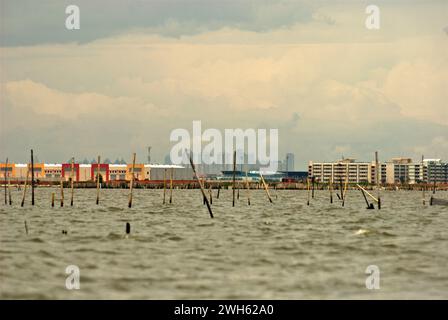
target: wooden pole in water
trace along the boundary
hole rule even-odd
[[[8,191],[9,205],[12,205],[11,190],[10,183],[11,177],[9,173],[8,174]]]
[[[196,179],[200,186],[201,191],[202,195],[206,202],[207,207],[211,218],[213,218],[214,217],[209,203],[207,197],[206,197],[204,189],[198,176],[194,165],[191,153],[190,151],[190,158],[189,156],[190,163],[194,173]]]
[[[216,199],[220,199],[219,198],[221,186],[219,182],[218,185],[218,189]]]
[[[307,178],[307,204],[309,207],[310,203],[310,178]]]
[[[237,200],[239,200],[240,196],[240,184],[238,181],[237,188]]]
[[[314,175],[311,179],[312,185],[312,199],[314,199],[315,184],[315,178]]]
[[[35,203],[34,192],[34,164],[33,151],[31,148],[31,199],[32,197],[31,201],[33,207]]]
[[[377,192],[377,197],[378,209],[381,209],[380,189],[380,173],[381,169],[379,164],[378,155],[378,151],[375,151],[375,156],[376,174]]]
[[[56,193],[52,192],[51,203],[51,207],[54,207],[55,194]]]
[[[60,206],[63,207],[64,203],[64,198],[63,183],[63,177],[61,173],[60,182],[60,194],[61,192]]]
[[[250,204],[250,188],[248,178],[247,169],[246,171],[246,182],[247,194],[248,204],[250,207],[251,202]]]
[[[330,203],[333,203],[333,176],[331,175],[329,180],[329,184],[330,198]]]
[[[233,193],[233,198],[232,207],[236,206],[235,205],[235,182],[236,176],[235,178],[236,172],[236,150],[234,150],[233,157],[233,185],[232,189]]]
[[[28,178],[30,169],[28,164],[27,168],[27,171],[25,180],[24,184],[23,193],[21,204],[21,207],[25,206],[24,205],[25,198],[27,186]]]
[[[173,187],[173,168],[170,168],[170,192],[169,203],[172,204]]]
[[[133,153],[132,158],[131,176],[130,187],[129,199],[128,203],[128,207],[131,208],[132,206],[133,191],[134,179],[135,163],[136,157],[136,153]]]
[[[163,192],[163,204],[167,203],[166,202],[166,177],[167,169],[164,169],[164,176],[163,189],[164,187]]]
[[[378,200],[380,200],[376,198],[361,186],[358,184],[356,184],[356,186],[366,193],[368,195],[375,201],[378,203]]]
[[[367,206],[366,208],[369,209],[373,209],[373,205],[371,205],[368,201],[363,189],[360,189],[360,191],[361,191]]]
[[[422,182],[424,182],[424,173],[423,175],[424,169],[424,155],[422,155],[421,168],[422,175],[421,173],[422,178]],[[425,194],[425,185],[423,185],[422,190],[422,201],[424,206],[426,202],[425,199],[426,195]]]
[[[71,193],[70,206],[73,206],[74,196],[74,157],[72,157],[71,162],[71,171],[70,175],[71,185]]]
[[[346,169],[345,182],[344,186],[344,190],[340,192],[344,193],[343,194],[342,201],[342,206],[346,205],[345,204],[346,196],[347,187],[348,183],[349,166],[347,162]]]
[[[212,188],[210,183],[209,188],[209,192],[210,204],[212,204]]]
[[[6,158],[6,161],[4,171],[4,185],[5,199],[4,199],[5,201],[5,205],[7,205],[7,181],[6,183],[7,178],[8,162],[8,158]]]
[[[97,167],[97,173],[96,177],[97,179],[97,190],[96,202],[97,206],[99,203],[100,187],[100,157],[98,154]]]
[[[269,192],[268,187],[265,181],[261,172],[260,173],[259,172],[260,176],[260,177],[266,193],[268,198],[271,204],[272,203],[273,203],[272,199]]]

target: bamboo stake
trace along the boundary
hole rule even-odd
[[[172,204],[173,188],[173,168],[170,168],[170,192],[169,203]]]
[[[310,182],[309,180],[311,179],[307,178],[307,204],[309,207],[310,203]]]
[[[74,196],[74,157],[72,157],[71,162],[71,171],[70,175],[71,183],[71,193],[70,206],[73,206]]]
[[[167,169],[164,169],[164,175],[163,190],[163,204],[165,204],[166,200],[166,175]]]
[[[248,203],[249,207],[251,205],[250,200],[250,188],[248,179],[247,170],[246,171],[246,181],[247,195]]]
[[[236,150],[234,150],[233,157],[233,184],[232,188],[233,196],[232,207],[236,206],[235,205],[235,182],[236,166]]]
[[[341,192],[343,193],[342,202],[342,206],[346,205],[345,204],[346,196],[348,181],[348,174],[349,166],[347,163],[346,168],[346,170],[345,183],[343,192],[342,189]]]
[[[30,169],[29,171],[29,164],[27,167],[27,171],[25,180],[24,185],[23,194],[22,198],[21,207],[25,206],[24,205],[26,192],[28,179]]]
[[[33,151],[31,148],[31,182],[32,200],[32,205],[33,207],[35,203],[34,190],[34,164]]]
[[[220,199],[219,198],[221,186],[219,182],[218,185],[218,189],[216,199]]]
[[[271,204],[272,203],[273,203],[272,199],[269,192],[268,187],[265,181],[261,172],[260,173],[259,172],[260,176],[260,177],[266,193],[268,198]]]
[[[64,197],[63,182],[63,178],[61,173],[60,182],[60,194],[61,192],[60,206],[63,207],[64,205]]]
[[[377,201],[378,205],[378,209],[381,209],[380,189],[380,180],[379,176],[380,170],[381,170],[379,166],[378,155],[378,151],[375,151],[375,155],[376,171],[377,192],[377,196],[378,200]]]
[[[194,173],[195,177],[198,182],[199,183],[202,195],[206,202],[207,207],[211,218],[213,218],[214,217],[209,203],[207,198],[206,198],[204,189],[198,176],[194,165],[191,153],[190,151],[190,158],[189,156],[190,163]]]
[[[7,178],[8,162],[8,158],[6,158],[6,161],[4,171],[5,169],[4,174],[4,184],[5,200],[4,198],[5,202],[5,205],[7,205],[7,186],[6,182]]]
[[[312,185],[312,199],[314,199],[315,185],[315,178],[314,175],[311,179]]]
[[[330,198],[330,203],[333,203],[333,178],[334,177],[330,176],[329,184]]]
[[[98,206],[99,202],[100,188],[100,157],[98,154],[97,167],[97,190],[96,203]]]
[[[135,163],[136,157],[136,153],[133,153],[132,157],[133,161],[132,159],[131,175],[130,188],[129,198],[128,207],[131,208],[132,206],[133,191],[134,179]]]
[[[362,190],[368,195],[376,202],[378,203],[379,199],[376,198],[361,186],[358,184],[355,185]]]
[[[237,186],[237,200],[239,200],[240,196],[240,183],[238,183]]]
[[[424,169],[424,156],[422,155],[421,167],[422,173],[422,183],[424,179],[424,173],[423,175]],[[425,191],[425,186],[423,186],[422,189],[422,201],[424,206],[426,202],[425,201],[425,196],[426,198]]]
[[[9,205],[12,205],[11,191],[10,182],[11,178],[8,172],[8,191]]]
[[[210,203],[212,206],[212,192],[211,183],[209,186],[209,193]]]

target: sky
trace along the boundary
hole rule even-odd
[[[146,146],[152,146],[152,160],[162,162],[174,144],[169,139],[171,130],[182,128],[192,131],[192,120],[202,120],[202,128],[279,129],[279,157],[284,158],[287,152],[295,153],[295,169],[304,170],[309,160],[332,161],[344,156],[371,162],[377,149],[381,160],[399,157],[448,159],[448,0],[333,1],[292,0],[288,1],[167,1],[119,0],[100,1],[0,0],[0,157],[17,162],[28,161],[31,147],[41,162],[64,162],[71,157],[93,159],[99,154],[104,158],[130,160],[132,152],[137,152],[137,161],[146,161]],[[380,8],[380,30],[370,30],[365,27],[366,8],[371,3]],[[65,7],[75,3],[80,9],[80,30],[67,30]]]

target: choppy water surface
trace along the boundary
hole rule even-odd
[[[220,199],[213,201],[214,219],[210,219],[199,190],[174,190],[174,204],[162,205],[162,190],[135,190],[133,209],[127,208],[127,190],[101,190],[100,206],[95,205],[95,189],[75,190],[75,206],[59,208],[57,200],[54,208],[50,207],[51,192],[59,193],[58,189],[41,188],[36,190],[36,206],[31,208],[29,196],[24,208],[19,207],[21,192],[13,190],[13,208],[0,204],[0,298],[41,299],[103,298],[122,299],[303,299],[356,298],[367,299],[390,298],[448,298],[448,209],[439,206],[422,207],[420,192],[395,191],[382,193],[383,210],[365,210],[365,204],[360,191],[349,191],[344,209],[338,200],[330,205],[327,191],[318,191],[310,206],[306,206],[307,191],[273,191],[275,204],[268,203],[263,190],[251,190],[252,205],[247,207],[244,191],[235,208],[231,206],[232,190],[221,190]],[[69,264],[80,267],[81,290],[67,290],[65,269]],[[370,265],[377,265],[380,269],[380,290],[367,290],[365,269]],[[125,238],[125,224],[129,221],[132,228],[130,238]],[[437,197],[448,198],[447,192],[439,192]],[[25,234],[24,219],[28,224],[29,234]]]

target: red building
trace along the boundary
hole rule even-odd
[[[61,174],[67,181],[70,177],[71,173],[71,164],[69,163],[67,164],[62,164]],[[79,181],[80,177],[79,164],[74,164],[74,170],[75,180],[73,181]]]
[[[102,177],[103,181],[104,182],[108,182],[110,177],[109,176],[110,172],[109,171],[109,164],[99,164],[99,172]],[[96,164],[91,164],[91,180],[96,181],[96,179],[98,164],[94,163]]]

